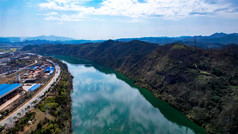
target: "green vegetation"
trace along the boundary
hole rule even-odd
[[[26,113],[26,115],[19,120],[17,121],[16,122],[14,127],[9,129],[6,133],[9,134],[14,134],[20,131],[23,131],[24,127],[28,125],[28,121],[32,120],[34,117],[35,113],[33,112],[29,112],[31,113]]]
[[[44,100],[39,103],[37,107],[43,112],[48,113],[54,117],[53,120],[46,120],[37,124],[37,129],[33,132],[31,133],[36,134],[43,134],[56,133],[60,133],[64,134],[71,133],[71,99],[70,94],[72,87],[72,76],[68,73],[66,65],[57,60],[54,62],[57,62],[60,66],[62,70],[61,77],[60,81],[55,86]]]
[[[200,71],[200,73],[206,75],[210,75],[210,73],[205,71]]]
[[[173,45],[172,49],[186,49],[186,46],[184,45],[177,44]]]
[[[20,48],[17,47],[13,47],[9,46],[10,47],[6,46],[0,46],[0,52],[7,52],[5,53],[17,52],[15,51]]]
[[[238,49],[238,45],[228,45],[220,49],[203,49],[191,47],[179,44],[171,44],[157,47],[157,45],[138,41],[132,41],[127,43],[123,43],[109,40],[100,44],[65,45],[43,46],[29,46],[22,49],[42,54],[77,56],[83,58],[91,60],[111,68],[125,75],[133,80],[138,86],[149,89],[157,97],[167,102],[171,105],[185,114],[189,118],[206,129],[207,133],[234,133],[238,132]]]

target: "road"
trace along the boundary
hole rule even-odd
[[[54,65],[56,70],[55,71],[55,75],[53,79],[51,79],[51,80],[44,88],[25,104],[17,109],[16,111],[12,113],[4,119],[1,122],[0,120],[0,125],[9,124],[6,126],[9,126],[13,124],[17,119],[14,119],[14,117],[20,118],[21,117],[27,112],[34,106],[37,104],[32,103],[35,101],[40,102],[41,99],[40,96],[44,95],[45,92],[48,91],[51,86],[55,81],[56,83],[56,81],[60,74],[61,70],[59,66],[51,61]],[[21,113],[21,115],[16,115],[19,113]],[[31,108],[26,108],[29,106]]]

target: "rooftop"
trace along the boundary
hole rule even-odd
[[[22,84],[16,83],[14,84],[0,84],[0,98],[1,98],[14,91],[20,87],[22,86]]]
[[[41,86],[39,84],[35,84],[35,85],[31,87],[28,91],[33,91],[39,87]]]
[[[45,70],[45,72],[48,72],[55,69],[54,67],[47,67]]]
[[[33,70],[37,69],[37,66],[35,66],[31,67],[28,69]]]

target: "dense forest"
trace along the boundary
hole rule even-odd
[[[91,43],[76,45],[52,45],[36,46],[38,45],[25,46],[21,51],[28,51],[42,54],[75,56],[91,60],[111,68],[125,75],[130,78],[139,86],[151,90],[155,96],[167,102],[171,105],[185,114],[189,118],[206,129],[208,133],[238,133],[238,49],[238,45],[227,45],[222,48],[216,49],[205,49],[188,46],[181,44],[171,44],[160,46],[156,44],[133,40],[129,42],[120,42],[110,40],[102,43]]]

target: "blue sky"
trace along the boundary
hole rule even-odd
[[[218,32],[222,32],[231,33],[238,32],[238,0],[0,0],[0,36],[16,36],[20,37],[46,35],[53,35],[69,37],[80,39],[111,39],[131,37],[166,36],[200,35],[209,35]]]

